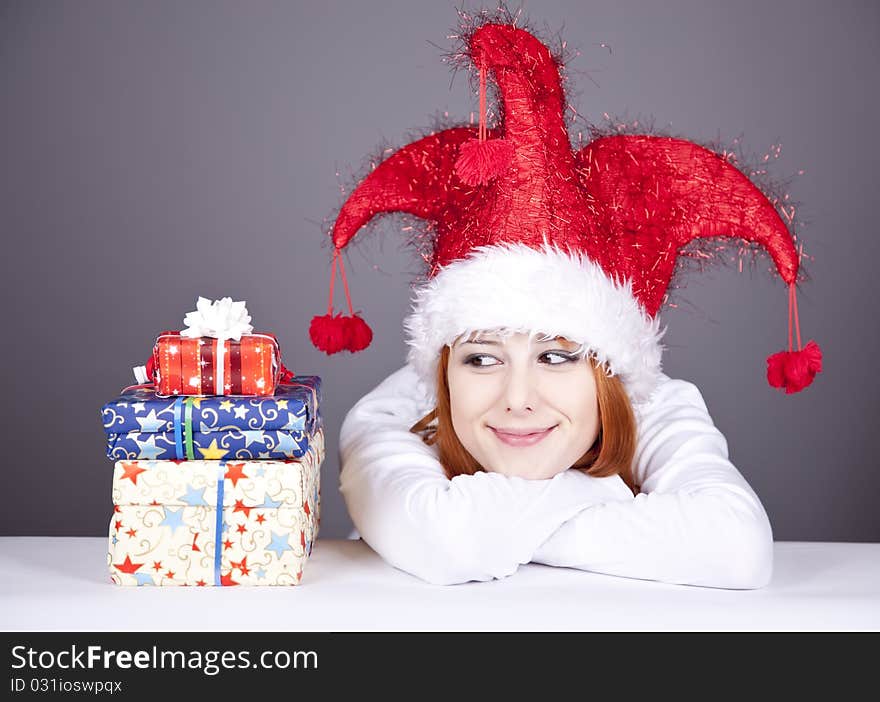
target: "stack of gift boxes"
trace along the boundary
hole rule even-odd
[[[109,456],[115,463],[112,488],[114,510],[109,527],[108,565],[113,583],[124,585],[298,585],[318,531],[320,500],[320,468],[325,454],[320,409],[320,377],[292,375],[281,363],[278,343],[272,334],[253,334],[243,302],[199,299],[196,312],[187,315],[183,332],[163,332],[157,339],[148,365],[134,369],[141,384],[130,386],[101,409]]]

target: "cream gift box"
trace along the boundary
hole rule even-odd
[[[196,461],[144,460],[116,461],[112,489],[114,511],[109,528],[108,565],[113,583],[121,585],[203,586],[266,585],[298,585],[318,531],[320,502],[320,469],[324,456],[323,430],[317,430],[305,455],[296,460]]]

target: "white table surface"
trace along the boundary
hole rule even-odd
[[[774,576],[769,586],[749,592],[664,584],[530,564],[504,580],[435,587],[388,565],[362,541],[318,539],[305,569],[300,586],[207,588],[120,587],[111,583],[106,565],[106,538],[4,537],[0,539],[0,630],[122,631],[263,630],[304,631],[538,630],[542,631],[641,630],[755,630],[880,630],[880,544],[856,543],[776,542]]]

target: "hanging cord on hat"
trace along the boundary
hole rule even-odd
[[[789,301],[788,330],[788,351],[792,352],[792,320],[794,317],[794,323],[796,332],[798,352],[802,350],[797,306],[795,284],[793,283],[789,285]]]
[[[487,87],[488,69],[484,59],[479,61],[479,117],[477,138],[466,141],[459,147],[459,155],[455,164],[455,172],[462,181],[468,185],[475,186],[487,184],[494,178],[507,172],[511,165],[514,154],[513,144],[508,140],[501,138],[489,139],[487,121]]]
[[[354,312],[340,249],[334,247],[329,290],[327,315],[316,316],[312,319],[309,332],[312,343],[319,349],[329,354],[333,354],[343,350],[355,352],[365,349],[372,341],[372,331],[363,319]],[[349,312],[349,317],[342,314],[333,315],[333,297],[337,264],[339,267]]]
[[[486,114],[487,108],[486,102],[487,78],[487,70],[484,62],[480,64],[479,75],[479,107],[478,140],[483,143],[487,138],[487,129],[486,124],[487,118]]]
[[[788,350],[771,355],[767,360],[767,379],[772,387],[785,389],[786,394],[796,393],[810,385],[816,374],[822,371],[822,353],[820,348],[812,339],[802,348],[796,294],[796,279],[789,283],[788,300]],[[797,350],[793,350],[793,329],[797,340]]]

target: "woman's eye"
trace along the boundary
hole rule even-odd
[[[476,367],[489,367],[495,365],[500,362],[498,359],[493,356],[486,354],[474,354],[469,356],[464,360],[464,364]]]
[[[556,351],[543,352],[539,358],[544,363],[551,365],[559,365],[577,360],[576,357],[570,354]]]

